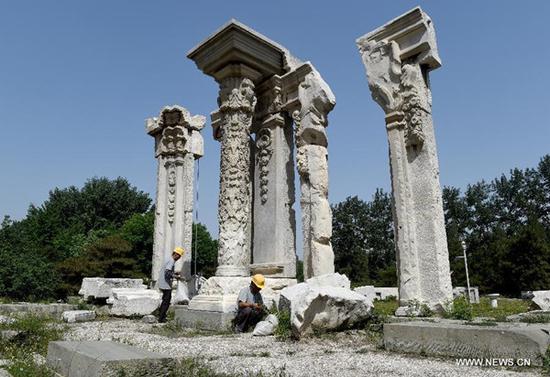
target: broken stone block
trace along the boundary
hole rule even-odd
[[[106,301],[111,304],[112,304],[111,315],[128,317],[135,316],[142,316],[151,314],[160,306],[161,300],[160,292],[156,290],[144,289],[122,288],[116,288],[112,290],[113,297]]]
[[[149,324],[153,324],[158,322],[156,317],[153,315],[145,315],[142,319],[143,322]]]
[[[384,346],[386,350],[404,353],[415,353],[430,356],[445,356],[463,358],[481,358],[518,359],[529,360],[534,365],[542,365],[547,350],[550,343],[549,324],[500,323],[494,326],[479,326],[466,324],[462,321],[442,320],[438,322],[419,321],[395,323],[385,323],[383,328],[384,336]]]
[[[550,311],[550,290],[540,290],[536,291],[531,292],[533,296],[532,300],[541,310]]]
[[[141,376],[146,370],[146,375],[154,377],[166,376],[175,369],[175,359],[163,354],[152,352],[129,345],[108,341],[56,341],[48,343],[47,364],[61,376],[82,377],[102,377],[131,376]]]
[[[293,335],[298,338],[317,330],[325,331],[349,328],[369,318],[373,302],[362,295],[347,288],[327,286],[312,286],[305,282],[284,289],[281,293],[279,304],[279,311],[289,311]]]
[[[64,322],[70,323],[81,322],[92,321],[96,318],[96,314],[95,311],[89,310],[70,310],[72,311],[67,311],[63,312],[62,317]]]
[[[335,287],[350,289],[350,282],[346,275],[335,273],[323,274],[325,275],[316,276],[306,280],[306,283],[312,288],[328,286]]]
[[[80,289],[79,294],[83,296],[85,300],[94,299],[105,299],[111,297],[113,288],[127,288],[144,289],[148,288],[143,283],[143,279],[113,278],[107,278],[95,277],[93,278],[84,278]]]

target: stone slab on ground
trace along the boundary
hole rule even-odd
[[[128,345],[109,341],[58,341],[49,343],[48,349],[47,362],[49,366],[62,376],[71,377],[111,377],[123,375],[132,376],[142,376],[144,371],[151,377],[168,375],[169,371],[174,368],[175,360],[167,355],[149,351]]]
[[[550,325],[500,323],[496,326],[469,325],[459,321],[442,321],[437,322],[417,321],[384,324],[384,347],[390,351],[421,354],[431,356],[447,356],[463,358],[499,358],[530,359],[533,365],[542,365],[544,356],[550,344]]]
[[[235,317],[236,314],[232,312],[226,313],[214,311],[210,311],[189,309],[185,306],[180,306],[175,309],[174,319],[180,326],[190,328],[214,331],[231,331],[232,327],[232,321]]]
[[[9,372],[4,369],[1,369],[0,367],[0,377],[12,377],[12,376]]]
[[[79,322],[91,321],[95,319],[96,315],[95,311],[91,310],[73,310],[69,311],[63,312],[62,317],[63,321],[70,323]]]
[[[143,289],[147,288],[143,283],[143,279],[117,278],[108,278],[94,277],[92,278],[84,278],[79,292],[86,300],[91,299],[95,299],[108,298],[112,296],[112,288],[130,288]]]
[[[161,300],[160,292],[156,290],[150,289],[118,288],[114,288],[112,291],[112,297],[107,300],[108,303],[112,304],[110,314],[116,316],[125,316],[129,317],[134,316],[142,316],[151,314],[160,306]]]
[[[11,314],[24,313],[30,313],[38,315],[42,315],[51,316],[56,318],[61,319],[63,312],[70,310],[74,310],[78,307],[75,305],[63,303],[42,304],[34,303],[18,302],[20,303],[0,304],[0,314],[7,315]]]

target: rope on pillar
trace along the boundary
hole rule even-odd
[[[195,207],[195,218],[193,222],[194,228],[194,246],[192,252],[194,256],[193,264],[194,262],[194,275],[197,275],[197,247],[198,249],[197,234],[198,234],[197,229],[199,221],[199,189],[200,167],[200,159],[197,159],[197,176],[195,180],[195,193],[196,197],[195,204],[194,209]]]

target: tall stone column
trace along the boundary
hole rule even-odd
[[[335,97],[329,87],[316,70],[310,65],[306,63],[300,71],[307,72],[298,86],[298,94],[300,109],[293,112],[293,117],[296,123],[297,169],[300,176],[300,184],[301,194],[300,201],[302,217],[304,272],[305,279],[312,277],[334,272],[334,255],[331,244],[332,230],[332,215],[328,197],[328,140],[325,129],[328,124],[327,114],[335,107]]]
[[[155,155],[158,161],[157,178],[157,187],[152,268],[152,284],[156,285],[162,265],[170,258],[173,250],[176,246],[182,246],[186,251],[183,257],[176,263],[175,270],[180,272],[183,277],[179,291],[178,301],[188,301],[189,297],[188,285],[191,277],[191,250],[192,234],[194,179],[194,161],[203,155],[203,141],[200,131],[204,126],[205,116],[191,116],[187,110],[179,106],[170,106],[163,109],[158,118],[151,118],[146,121],[146,128],[148,133],[155,138]]]
[[[250,143],[250,135],[256,100],[253,81],[246,77],[232,75],[220,79],[219,108],[220,125],[218,131],[221,144],[220,176],[219,217],[219,240],[217,276],[249,276],[250,252],[250,232],[252,199],[250,169],[251,152]]]
[[[453,298],[439,176],[439,167],[431,111],[431,93],[429,85],[428,72],[441,65],[437,50],[433,22],[419,7],[358,39],[357,44],[367,71],[367,76],[373,99],[384,109],[390,152],[390,165],[392,181],[394,224],[398,273],[400,307],[396,314],[406,314],[412,300],[427,304],[436,311]]]
[[[294,178],[294,163],[293,156],[294,146],[293,127],[292,120],[282,108],[282,84],[280,76],[276,75],[261,84],[257,89],[258,97],[258,103],[255,116],[254,129],[255,135],[254,182],[253,263],[251,267],[252,273],[261,273],[269,277],[284,278],[296,278],[295,213],[293,207],[295,199]]]

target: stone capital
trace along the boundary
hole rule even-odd
[[[197,159],[203,155],[203,141],[199,131],[204,127],[205,121],[205,117],[201,115],[191,116],[188,110],[178,105],[167,106],[162,109],[158,117],[146,119],[146,129],[147,133],[155,138],[155,153],[156,157],[163,156],[181,156],[186,153],[193,153]]]

